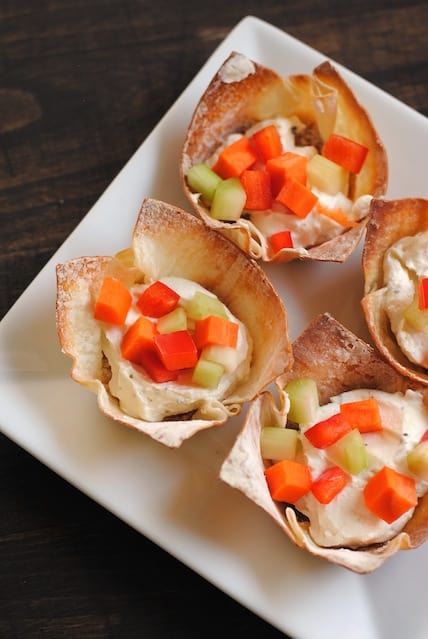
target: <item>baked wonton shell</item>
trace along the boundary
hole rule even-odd
[[[345,567],[355,572],[366,573],[373,571],[399,550],[413,548],[421,544],[428,536],[428,494],[420,499],[412,517],[401,532],[385,543],[366,546],[362,538],[360,548],[325,548],[316,544],[310,536],[308,523],[301,520],[294,509],[274,502],[270,495],[264,475],[265,465],[260,453],[260,433],[263,423],[284,424],[288,410],[287,395],[281,390],[292,378],[309,377],[317,382],[321,404],[328,402],[332,396],[349,390],[361,388],[374,388],[389,392],[404,392],[409,388],[422,389],[404,378],[380,357],[373,348],[357,337],[328,314],[323,314],[314,320],[293,344],[294,363],[292,369],[277,379],[279,407],[270,392],[266,391],[251,403],[245,423],[221,469],[220,474],[222,480],[241,491],[272,517],[294,544],[316,556]]]
[[[386,290],[384,286],[383,263],[385,252],[400,239],[428,230],[428,200],[420,198],[405,198],[391,201],[376,199],[371,202],[370,212],[363,252],[364,294],[362,301],[362,306],[370,333],[377,347],[384,357],[402,374],[420,383],[428,385],[428,371],[409,360],[400,348],[390,327],[390,322],[384,308],[384,299]]]
[[[228,237],[253,258],[265,261],[288,261],[298,258],[311,260],[343,262],[347,259],[359,242],[366,224],[366,219],[362,219],[356,226],[319,245],[308,248],[306,252],[296,249],[284,249],[272,256],[267,245],[266,239],[249,227],[244,218],[232,223],[217,221],[210,216],[208,209],[197,195],[191,192],[186,180],[187,171],[195,164],[206,161],[229,134],[244,131],[256,122],[272,117],[297,115],[305,125],[315,125],[323,141],[333,132],[357,141],[369,149],[363,168],[358,175],[352,176],[348,195],[353,201],[362,195],[382,196],[386,191],[388,172],[386,152],[369,115],[333,66],[327,60],[316,67],[311,75],[294,75],[282,78],[273,70],[249,60],[239,53],[233,52],[215,75],[196,107],[185,138],[180,167],[184,192],[194,208],[207,225],[218,230]],[[252,69],[232,82],[227,72],[232,66],[246,60],[245,69]]]
[[[175,448],[198,431],[225,422],[229,416],[239,414],[243,403],[253,398],[291,363],[291,347],[288,335],[287,314],[282,302],[259,266],[242,253],[233,243],[207,227],[193,215],[157,200],[147,199],[143,202],[133,233],[132,250],[125,253],[127,260],[101,256],[79,258],[57,266],[57,299],[56,310],[58,334],[62,350],[73,359],[71,378],[96,393],[101,411],[118,422],[137,429],[168,446]],[[136,282],[150,282],[166,276],[175,276],[194,281],[215,294],[246,327],[253,344],[253,352],[249,376],[220,401],[207,403],[195,414],[186,414],[156,422],[151,422],[129,416],[122,411],[118,401],[109,391],[109,368],[102,352],[100,324],[93,318],[94,298],[105,274],[119,278],[129,286]]]

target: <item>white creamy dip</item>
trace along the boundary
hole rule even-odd
[[[248,212],[250,223],[266,238],[276,233],[287,230],[291,231],[294,248],[305,248],[323,243],[340,234],[345,230],[343,226],[329,217],[318,212],[315,208],[304,218],[288,213],[286,208],[279,204],[274,202],[270,210]],[[258,131],[270,125],[274,125],[279,133],[284,153],[290,152],[305,156],[309,159],[319,152],[314,146],[296,146],[294,130],[301,129],[304,125],[295,115],[288,118],[278,117],[261,121],[252,126],[243,134],[237,133],[229,135],[206,162],[211,167],[215,164],[221,152],[232,143],[245,136],[250,137]],[[357,222],[367,216],[372,197],[368,195],[361,196],[354,202],[343,193],[331,195],[312,188],[313,193],[317,196],[322,206],[329,209],[341,209],[349,218],[353,222]]]
[[[142,313],[135,307],[135,302],[147,286],[141,285],[131,289],[134,303],[128,314],[125,325],[121,327],[109,325],[104,328],[102,347],[111,367],[111,377],[109,388],[112,395],[118,399],[121,409],[131,416],[149,421],[159,421],[166,417],[198,409],[203,414],[205,405],[221,401],[249,373],[252,349],[251,341],[244,324],[234,317],[225,306],[228,318],[239,325],[237,349],[237,368],[231,372],[223,375],[217,388],[211,389],[194,386],[188,386],[174,382],[155,383],[142,367],[122,358],[120,348],[123,335]],[[167,277],[159,280],[178,293],[183,301],[190,300],[197,290],[209,295],[216,297],[197,283],[177,277]]]
[[[323,505],[310,492],[296,502],[296,508],[310,518],[310,534],[317,544],[325,547],[344,546],[348,547],[366,545],[385,541],[395,536],[412,516],[412,508],[391,524],[387,523],[373,514],[367,508],[364,502],[363,489],[369,479],[385,465],[415,478],[417,493],[419,497],[428,491],[428,482],[422,481],[410,473],[407,466],[406,455],[418,442],[427,429],[428,421],[428,411],[420,394],[410,390],[404,395],[400,393],[387,393],[382,391],[361,389],[347,392],[332,398],[332,402],[321,407],[314,422],[301,427],[302,433],[316,423],[338,412],[341,403],[361,400],[370,397],[377,398],[384,430],[362,434],[368,453],[368,468],[357,475],[350,475],[351,480],[345,487],[329,504]],[[324,469],[335,464],[328,456],[328,449],[319,449],[312,446],[305,436],[301,437],[306,464],[310,466],[312,478],[316,479]]]
[[[414,327],[405,320],[403,314],[412,303],[418,294],[418,283],[421,278],[428,277],[428,230],[412,236],[404,237],[396,243],[386,252],[383,265],[384,269],[384,283],[385,287],[384,306],[390,322],[391,328],[402,351],[411,361],[428,369],[428,333]]]
[[[255,64],[245,56],[243,54],[235,53],[224,63],[219,72],[219,76],[222,82],[228,84],[238,82],[255,73]]]

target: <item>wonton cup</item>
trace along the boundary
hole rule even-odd
[[[428,494],[420,499],[412,517],[401,532],[390,540],[380,544],[366,545],[363,537],[359,548],[334,547],[324,548],[315,543],[309,534],[309,524],[298,515],[293,507],[273,502],[264,475],[265,465],[260,453],[260,434],[263,423],[284,424],[288,410],[288,398],[282,390],[292,378],[309,377],[317,382],[320,404],[328,403],[330,397],[349,390],[361,388],[372,388],[390,392],[404,392],[409,388],[422,390],[404,378],[377,355],[373,348],[357,337],[328,314],[323,314],[314,320],[311,324],[293,344],[294,363],[292,369],[278,378],[277,383],[281,405],[276,405],[273,395],[265,390],[252,404],[244,426],[222,467],[220,475],[223,481],[242,492],[270,515],[295,545],[316,556],[345,567],[357,573],[368,573],[377,568],[398,550],[413,548],[425,541],[428,536]]]
[[[413,236],[428,229],[428,200],[420,198],[407,198],[389,201],[383,200],[373,200],[370,209],[370,218],[363,250],[364,294],[362,305],[370,333],[377,347],[385,358],[402,374],[420,383],[428,385],[428,370],[410,361],[400,348],[390,326],[390,322],[384,307],[385,290],[383,272],[383,262],[385,253],[390,247],[403,238]]]
[[[291,348],[288,336],[286,311],[283,304],[259,266],[248,258],[233,244],[207,227],[196,217],[163,202],[148,199],[143,202],[133,233],[132,249],[119,253],[117,257],[82,257],[57,266],[57,329],[62,350],[73,359],[71,378],[96,393],[101,411],[118,422],[143,432],[167,446],[176,447],[199,430],[224,423],[228,417],[239,413],[243,403],[250,400],[291,363]],[[205,402],[198,410],[188,413],[184,405],[182,414],[155,422],[146,421],[124,414],[117,399],[109,392],[110,369],[102,350],[100,324],[93,318],[94,300],[105,275],[114,276],[130,286],[134,283],[149,283],[168,276],[176,276],[196,282],[215,294],[246,327],[253,344],[252,360],[248,377],[243,380],[221,401]]]
[[[235,222],[221,222],[211,217],[209,210],[188,186],[186,179],[187,172],[193,165],[206,161],[226,138],[230,134],[244,131],[257,122],[277,116],[289,117],[295,115],[308,127],[308,133],[320,146],[332,132],[355,140],[369,149],[364,165],[358,175],[351,175],[347,196],[354,202],[361,195],[381,196],[386,191],[388,170],[386,153],[369,116],[334,67],[327,61],[316,67],[311,75],[293,75],[283,78],[272,70],[249,60],[239,53],[232,53],[214,77],[199,102],[191,120],[184,143],[180,167],[184,191],[192,205],[207,225],[223,233],[255,259],[279,262],[301,259],[344,262],[357,245],[363,233],[367,221],[364,217],[356,226],[344,231],[323,243],[309,248],[304,252],[300,249],[286,248],[272,255],[265,237],[250,227],[244,217]],[[245,72],[232,81],[229,71],[242,59],[246,61]],[[303,144],[312,144],[311,139]]]

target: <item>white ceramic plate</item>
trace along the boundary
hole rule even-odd
[[[333,637],[376,639],[427,638],[425,581],[428,573],[428,546],[399,554],[372,575],[360,576],[315,558],[295,548],[263,512],[217,479],[218,470],[241,424],[242,416],[223,427],[200,433],[177,450],[168,449],[137,433],[117,426],[99,413],[94,396],[69,380],[70,361],[59,352],[54,319],[55,263],[86,254],[111,254],[127,246],[142,197],[155,197],[188,209],[178,181],[178,158],[184,134],[197,101],[219,66],[232,50],[241,52],[283,74],[309,72],[326,57],[259,19],[247,17],[235,27],[69,238],[16,303],[0,324],[0,425],[5,434],[75,486],[277,628],[299,639],[329,639]],[[284,299],[289,313],[291,336],[296,337],[317,313],[327,310],[352,329],[366,338],[359,302],[362,290],[359,251],[344,265],[294,263],[266,266],[266,271]],[[426,153],[428,146],[428,120],[345,69],[340,70],[372,116],[390,155],[390,197],[427,196]]]

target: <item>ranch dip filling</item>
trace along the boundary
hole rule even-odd
[[[288,212],[284,206],[274,201],[270,209],[261,211],[253,210],[244,212],[246,216],[241,218],[241,222],[249,227],[262,243],[270,236],[285,230],[291,231],[294,248],[305,254],[305,248],[323,243],[343,232],[345,228],[342,224],[324,214],[319,213],[316,206],[312,210],[306,217],[302,218]],[[295,133],[304,129],[303,123],[295,115],[287,118],[277,117],[258,122],[243,133],[237,133],[229,135],[206,162],[209,167],[213,167],[224,149],[244,136],[250,138],[253,134],[270,125],[274,125],[279,133],[284,153],[289,152],[304,156],[309,160],[319,152],[314,145],[300,145],[296,143]],[[340,191],[333,195],[311,187],[312,192],[318,197],[318,203],[325,209],[335,210],[340,209],[347,217],[351,223],[357,222],[367,216],[371,199],[370,195],[364,195],[353,201]]]
[[[427,252],[428,240],[428,230],[415,235],[402,238],[387,251],[384,258],[384,284],[385,288],[384,307],[390,322],[391,328],[402,351],[411,361],[428,369],[428,319],[424,330],[408,321],[409,311],[413,311],[410,316],[418,313],[418,283],[423,278],[428,277],[428,256]],[[428,315],[428,310],[420,312]]]
[[[125,333],[141,314],[135,303],[147,286],[139,285],[131,288],[133,303],[128,313],[124,326],[103,325],[102,348],[111,368],[111,378],[108,386],[111,394],[118,399],[121,409],[130,416],[149,421],[159,421],[167,417],[189,412],[197,409],[197,415],[203,419],[204,407],[212,408],[231,392],[241,380],[245,379],[249,373],[252,350],[251,340],[244,325],[224,306],[228,319],[239,325],[238,339],[236,349],[236,367],[223,375],[217,387],[213,389],[174,381],[155,383],[143,368],[123,358],[121,354],[121,343]],[[213,294],[194,282],[176,277],[166,277],[159,280],[180,295],[180,305],[185,305],[198,291],[215,298]]]
[[[310,519],[310,534],[318,545],[326,547],[353,547],[383,542],[395,536],[412,516],[414,508],[409,509],[390,525],[367,509],[364,502],[363,490],[369,479],[385,465],[415,479],[417,496],[420,497],[428,491],[428,482],[417,478],[410,473],[406,461],[406,454],[415,447],[427,429],[428,419],[428,412],[419,393],[409,390],[405,394],[363,389],[347,392],[332,398],[331,402],[320,407],[314,423],[321,421],[339,412],[340,403],[357,401],[372,397],[377,400],[383,427],[381,431],[363,433],[363,437],[368,455],[368,466],[358,474],[350,475],[350,481],[330,503],[322,505],[310,491],[296,502],[296,508]],[[326,467],[333,465],[327,449],[322,450],[311,445],[305,436],[301,436],[303,453],[313,477],[317,477]],[[301,427],[302,434],[314,424],[307,424]]]

